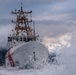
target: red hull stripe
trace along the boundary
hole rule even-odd
[[[8,59],[10,63],[11,66],[14,67],[15,67],[15,64],[12,57],[10,53],[10,49],[8,52]]]

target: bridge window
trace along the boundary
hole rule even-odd
[[[23,41],[25,41],[26,43],[27,40],[25,36],[23,39]]]
[[[32,41],[32,38],[30,37],[26,38],[29,40],[27,41]]]
[[[17,39],[16,37],[16,41],[19,41],[18,37]]]
[[[8,37],[8,42],[11,42],[12,41],[12,37]]]
[[[22,41],[22,37],[20,37],[20,41]]]

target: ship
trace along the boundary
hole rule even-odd
[[[27,68],[25,69],[30,68],[28,69],[33,68],[39,68],[39,66],[41,66],[45,65],[46,61],[47,63],[48,54],[48,50],[45,45],[41,42],[38,41],[38,39],[39,35],[36,35],[36,32],[34,20],[33,22],[31,18],[32,11],[24,11],[23,8],[22,3],[20,9],[20,10],[11,11],[12,14],[16,15],[16,19],[14,20],[12,20],[12,24],[13,22],[15,26],[13,30],[12,31],[12,35],[11,33],[8,37],[7,48],[8,46],[8,52],[6,53],[5,64],[6,68],[11,68],[9,67],[16,68]]]

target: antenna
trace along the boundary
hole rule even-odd
[[[22,3],[21,1],[21,5],[22,7]]]
[[[21,12],[23,12],[22,2],[21,5]]]
[[[33,22],[33,30],[34,38],[34,42],[36,40],[35,33],[35,22]]]

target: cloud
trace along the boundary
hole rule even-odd
[[[50,53],[51,52],[56,51],[56,52],[61,50],[62,48],[66,47],[70,47],[71,45],[70,41],[72,37],[72,34],[68,33],[66,33],[66,34],[58,36],[59,37],[52,37],[54,38],[50,37],[47,37],[47,36],[43,38],[43,42],[48,49]]]
[[[7,40],[8,34],[9,36],[12,32],[13,27],[10,23],[9,25],[5,25],[1,26],[0,31],[0,46],[6,46],[7,44]]]
[[[67,1],[65,0],[27,0],[32,4],[43,4],[41,5],[46,4],[51,4],[61,2]]]
[[[35,16],[34,18],[33,16],[33,20],[42,21],[50,21],[48,20],[52,21],[50,20],[58,21],[63,20],[69,17],[69,15],[67,14],[53,14],[43,13],[43,14]]]
[[[17,0],[10,0],[12,1],[8,0],[0,0],[0,4],[1,2],[0,6],[1,10],[0,8],[1,13],[0,16],[2,15],[1,19],[2,18],[6,18],[7,17],[8,18],[10,17],[8,17],[11,11],[12,10],[16,8],[20,7],[21,4],[19,3],[23,2],[24,9],[27,10],[27,8],[31,10],[33,10],[34,21],[35,20],[62,20],[68,17],[69,17],[70,14],[74,12],[76,13],[75,8],[75,1],[73,0],[74,1],[68,0],[19,0],[21,1]],[[5,15],[6,17],[4,17]],[[2,2],[4,3],[1,3]]]

